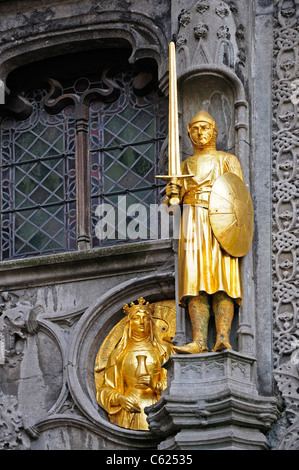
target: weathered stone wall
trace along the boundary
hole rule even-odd
[[[95,358],[100,345],[108,333],[123,317],[122,305],[143,296],[151,302],[174,298],[173,257],[171,241],[135,244],[128,248],[122,247],[100,250],[82,254],[72,254],[49,257],[46,271],[42,259],[8,262],[2,269],[2,282],[6,274],[9,282],[8,290],[1,293],[1,343],[3,350],[0,368],[1,396],[1,447],[12,449],[26,448],[39,449],[124,449],[153,446],[154,438],[147,432],[141,433],[119,429],[118,434],[107,420],[106,413],[97,405],[94,378]],[[12,281],[15,271],[19,281]]]
[[[273,329],[274,377],[279,391],[283,399],[283,409],[282,418],[277,430],[277,444],[279,449],[286,450],[298,449],[299,443],[298,437],[299,421],[298,413],[299,409],[298,341],[299,337],[298,322],[298,144],[298,101],[299,91],[298,70],[299,34],[298,27],[299,7],[297,2],[278,2],[274,11],[273,76],[273,131],[272,135],[273,159],[272,163],[273,179],[272,187],[273,215],[272,249],[273,255]]]

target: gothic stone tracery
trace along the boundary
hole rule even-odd
[[[299,246],[298,229],[298,198],[299,194],[298,173],[298,157],[299,143],[297,106],[299,102],[299,86],[298,63],[299,41],[296,1],[280,1],[276,6],[274,17],[273,108],[273,184],[272,188],[273,208],[273,297],[274,323],[274,354],[275,368],[274,375],[280,392],[285,402],[286,408],[285,418],[286,422],[286,427],[290,426],[280,445],[281,449],[299,449],[298,439],[299,421],[298,417],[299,403],[299,381],[298,366],[299,334],[298,311],[299,300],[298,287],[299,283],[298,270],[298,250]]]

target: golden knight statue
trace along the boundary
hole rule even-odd
[[[241,166],[236,156],[216,149],[217,127],[215,120],[204,110],[196,114],[188,125],[188,134],[193,146],[194,154],[181,163],[179,153],[175,52],[174,44],[170,43],[169,119],[169,175],[157,175],[157,177],[169,179],[166,189],[165,203],[169,205],[181,204],[182,210],[178,258],[178,277],[179,305],[188,308],[193,330],[193,342],[173,349],[178,353],[199,353],[208,352],[208,327],[211,313],[215,315],[216,340],[213,350],[232,349],[230,342],[230,334],[235,304],[241,305],[242,295],[239,258],[248,252],[252,243],[254,219],[252,200],[244,182]]]
[[[193,341],[186,345],[174,348],[177,353],[199,353],[208,351],[208,327],[211,311],[214,313],[217,336],[214,351],[231,348],[229,336],[234,313],[234,303],[240,304],[242,297],[239,256],[234,253],[239,251],[242,256],[247,251],[252,239],[253,215],[252,203],[243,180],[241,165],[235,156],[221,151],[216,151],[217,126],[213,118],[206,111],[201,111],[189,122],[188,131],[195,153],[183,162],[181,171],[183,175],[191,174],[190,178],[185,177],[175,182],[171,181],[166,186],[166,203],[174,196],[179,198],[183,205],[179,246],[179,283],[179,301],[181,306],[188,308],[193,330]],[[226,178],[218,179],[224,174]]]

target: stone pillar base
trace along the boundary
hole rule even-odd
[[[259,396],[254,381],[254,375],[255,359],[230,350],[226,350],[220,353],[212,353],[184,355],[172,355],[164,366],[167,370],[168,386],[161,398],[156,404],[146,409],[150,430],[160,438],[160,443],[158,449],[165,450],[178,449],[199,450],[204,449],[235,450],[264,450],[270,448],[265,434],[277,419],[276,398]]]

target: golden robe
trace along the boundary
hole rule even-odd
[[[222,290],[239,303],[242,297],[239,260],[231,256],[222,249],[212,231],[208,215],[209,199],[212,187],[217,178],[225,172],[231,172],[244,179],[240,163],[234,155],[210,149],[207,153],[191,156],[183,162],[181,168],[182,174],[193,174],[195,177],[183,178],[181,194],[183,205],[180,233],[179,248],[179,297],[181,306],[186,306],[188,297],[195,296],[202,291],[211,294]]]
[[[158,343],[156,339],[150,339],[139,341],[135,341],[128,337],[127,331],[130,329],[127,326],[123,337],[116,349],[110,355],[104,374],[104,381],[100,389],[97,394],[97,402],[108,412],[110,422],[121,427],[137,430],[148,430],[148,424],[144,408],[157,402],[167,385],[167,372],[162,366],[169,356],[164,348]],[[135,373],[137,366],[137,355],[146,355],[148,371],[152,378],[154,383],[158,385],[158,389],[154,391],[148,387],[142,389],[136,388],[137,380]],[[118,404],[117,396],[119,393],[126,396],[134,395],[138,400],[141,410],[140,412],[132,412],[125,410],[122,406]]]

